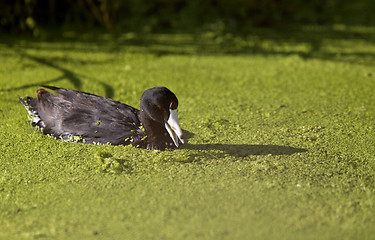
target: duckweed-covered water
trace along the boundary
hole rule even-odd
[[[375,104],[375,30],[371,28],[348,28],[339,31],[331,28],[307,27],[286,33],[264,30],[256,30],[247,36],[205,34],[199,35],[144,34],[127,33],[120,36],[79,34],[74,39],[60,38],[36,40],[5,36],[0,42],[0,121],[0,239],[372,239],[375,234],[374,194],[375,141],[374,128]],[[149,151],[126,146],[92,145],[62,142],[46,136],[29,126],[26,112],[17,97],[34,96],[39,84],[46,84],[85,91],[109,97],[138,108],[140,96],[145,89],[156,86],[168,86],[179,98],[179,119],[187,143],[177,150]]]

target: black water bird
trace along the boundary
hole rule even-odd
[[[134,108],[130,106],[108,98],[84,92],[42,85],[42,87],[53,90],[57,93],[56,95],[44,89],[37,90],[37,98],[28,97],[24,98],[20,98],[20,102],[26,107],[30,117],[30,124],[38,128],[45,134],[51,135],[63,141],[76,142],[80,142],[92,144],[132,145],[138,147],[153,150],[164,150],[168,148],[178,147],[180,142],[184,143],[182,131],[179,125],[177,116],[178,100],[174,93],[164,87],[156,87],[148,89],[142,94],[140,102],[140,110]]]

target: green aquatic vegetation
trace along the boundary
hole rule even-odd
[[[221,36],[178,34],[141,34],[131,33],[114,36],[107,34],[83,34],[75,39],[56,38],[37,41],[20,37],[3,36],[0,45],[0,57],[5,59],[0,66],[0,239],[94,239],[307,239],[372,239],[375,233],[374,190],[375,146],[374,142],[375,90],[375,58],[374,29],[351,27],[338,31],[328,28],[312,26],[286,32],[254,29],[249,36],[231,34]],[[41,83],[103,95],[139,108],[139,99],[145,89],[155,86],[168,86],[179,98],[179,119],[186,143],[179,148],[162,151],[150,151],[129,146],[71,143],[46,136],[29,125],[24,107],[18,102],[18,97],[33,96]],[[78,136],[71,136],[72,143],[84,141]]]
[[[114,158],[112,154],[108,152],[104,151],[100,151],[95,154],[95,156],[98,161],[98,168],[102,171],[108,173],[113,173],[117,174],[121,173],[129,167],[128,163],[123,159],[118,159]]]

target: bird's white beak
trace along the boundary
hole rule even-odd
[[[170,108],[170,113],[168,121],[165,123],[165,127],[173,141],[177,148],[179,145],[179,140],[183,145],[184,141],[182,131],[179,125],[177,109],[171,110]]]

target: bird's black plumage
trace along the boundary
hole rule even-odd
[[[59,139],[66,141],[103,144],[109,143],[115,145],[126,145],[131,144],[134,146],[154,150],[158,149],[163,150],[167,147],[171,147],[178,146],[179,141],[183,143],[182,132],[178,124],[177,116],[171,117],[173,113],[177,114],[178,101],[176,96],[168,89],[164,87],[156,87],[146,90],[141,97],[140,110],[134,108],[130,106],[108,98],[84,92],[67,89],[48,86],[41,86],[56,91],[56,95],[44,89],[37,90],[37,98],[25,97],[27,98],[20,98],[20,102],[25,106],[29,113],[32,125],[38,127],[45,134],[50,134]],[[177,121],[173,123],[173,118]]]

